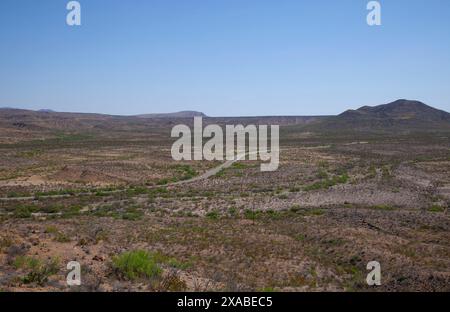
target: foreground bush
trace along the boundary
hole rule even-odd
[[[118,276],[122,278],[133,280],[140,278],[152,278],[157,277],[161,274],[162,270],[155,261],[151,254],[145,251],[141,250],[126,252],[118,256],[113,259],[113,268]]]

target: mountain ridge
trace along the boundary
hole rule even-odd
[[[374,106],[363,106],[355,110],[348,110],[338,115],[332,116],[299,116],[209,117],[203,113],[195,111],[185,111],[163,114],[145,114],[130,116],[124,116],[89,113],[68,113],[60,112],[27,110],[10,108],[0,108],[0,129],[4,131],[11,131],[15,133],[27,131],[33,131],[37,133],[41,131],[116,131],[139,129],[162,126],[167,127],[177,123],[191,123],[194,116],[201,116],[205,118],[205,124],[270,124],[284,126],[292,126],[301,127],[301,131],[320,132],[344,131],[349,132],[368,132],[372,131],[393,132],[397,130],[411,132],[411,131],[450,130],[450,113],[429,106],[419,101],[401,99],[390,103]]]

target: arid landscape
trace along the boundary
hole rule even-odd
[[[174,139],[169,135],[173,126],[180,123],[191,124],[196,112],[131,116],[119,116],[10,109],[0,109],[0,291],[346,291],[450,291],[450,114],[415,101],[399,100],[389,104],[346,111],[337,116],[288,117],[203,117],[206,124],[280,124],[280,165],[276,172],[260,172],[260,161],[241,160],[227,163],[216,161],[173,161],[170,151]],[[371,260],[381,263],[382,286],[367,286],[367,265]],[[81,263],[81,286],[66,285],[67,265],[71,260]]]

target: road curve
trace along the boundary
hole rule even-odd
[[[256,151],[251,153],[246,153],[239,155],[233,160],[228,160],[218,166],[208,170],[202,174],[186,180],[175,182],[168,183],[163,185],[153,186],[149,186],[150,189],[154,188],[161,187],[175,186],[194,182],[207,179],[215,175],[223,169],[225,169],[229,167],[246,156],[257,153]],[[61,198],[81,196],[86,196],[93,195],[97,192],[87,192],[85,193],[71,194],[55,195],[39,196],[39,198]],[[37,198],[34,196],[29,196],[25,197],[8,197],[0,198],[0,201],[17,201],[34,200]],[[105,191],[101,193],[110,194],[124,192],[127,190],[123,190]]]

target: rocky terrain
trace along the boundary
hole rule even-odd
[[[389,104],[344,112],[340,116],[317,117],[259,117],[221,118],[205,117],[206,123],[233,124],[262,124],[281,123],[280,166],[276,172],[261,172],[258,161],[241,160],[220,168],[221,161],[172,161],[170,131],[173,124],[193,122],[190,118],[154,116],[150,118],[0,109],[0,291],[181,291],[227,290],[236,291],[450,291],[450,123],[449,114],[415,101],[400,100]],[[372,287],[366,284],[367,264],[370,260],[381,263],[382,286]],[[82,269],[82,285],[69,287],[66,283],[68,261],[79,261]]]

